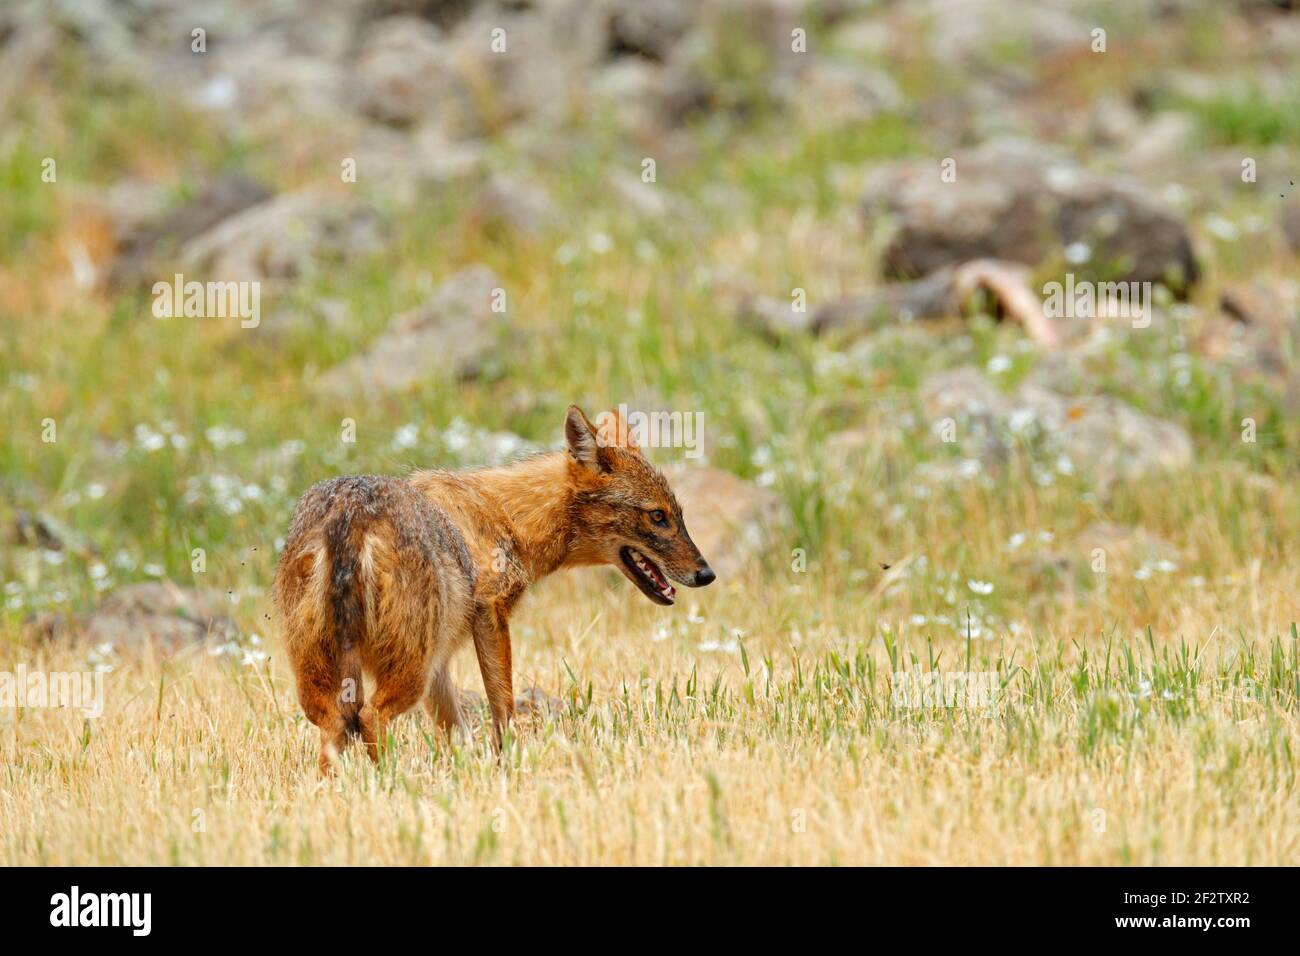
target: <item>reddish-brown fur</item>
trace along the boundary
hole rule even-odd
[[[376,761],[387,723],[420,702],[443,729],[466,729],[447,670],[453,653],[473,641],[492,717],[496,745],[514,712],[508,618],[525,591],[534,581],[563,568],[613,563],[653,601],[671,604],[673,591],[664,576],[693,587],[711,582],[714,576],[687,533],[678,503],[664,478],[619,429],[623,444],[607,443],[577,406],[570,406],[565,422],[567,449],[497,468],[463,472],[419,471],[406,478],[351,476],[328,480],[311,488],[298,503],[275,576],[275,601],[305,714],[321,731],[320,767],[327,773],[350,737],[360,736]],[[373,678],[374,697],[365,700],[362,672]]]

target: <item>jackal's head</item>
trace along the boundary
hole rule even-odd
[[[713,582],[715,575],[687,532],[677,500],[663,475],[644,457],[624,426],[597,430],[577,406],[569,406],[565,423],[569,479],[574,488],[574,545],[586,563],[613,564],[651,600],[662,605],[673,605],[676,592],[670,581],[697,588]]]

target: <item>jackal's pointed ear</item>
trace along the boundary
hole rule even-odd
[[[607,430],[611,434],[604,443],[626,449],[628,451],[639,454],[640,449],[633,430],[628,423],[622,408],[617,408],[599,416],[602,438]]]
[[[595,429],[578,406],[570,405],[566,413],[565,426],[565,434],[568,453],[574,461],[594,471],[601,470],[598,455],[599,448]]]

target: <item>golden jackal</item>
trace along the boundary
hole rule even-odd
[[[472,638],[490,708],[497,747],[514,707],[508,618],[530,584],[562,568],[607,564],[617,566],[652,602],[671,606],[676,592],[669,579],[694,588],[711,583],[716,577],[688,535],[679,506],[666,481],[619,426],[613,442],[607,429],[598,432],[579,408],[570,405],[565,420],[566,451],[538,455],[510,465],[466,472],[418,471],[404,479],[379,476],[344,476],[316,484],[299,500],[275,577],[274,595],[304,712],[321,731],[320,770],[327,773],[350,737],[360,735],[374,760],[387,723],[421,701],[442,728],[466,730],[448,670],[451,656]],[[362,671],[374,678],[373,699],[363,699]]]

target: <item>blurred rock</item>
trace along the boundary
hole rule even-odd
[[[347,302],[336,297],[315,298],[300,307],[288,306],[277,308],[271,315],[262,317],[252,336],[252,348],[258,348],[263,342],[277,346],[282,344],[292,335],[299,332],[324,336],[347,334],[352,324],[351,311]],[[240,347],[247,347],[247,340],[241,340]]]
[[[684,521],[695,544],[724,582],[729,575],[739,575],[748,565],[756,564],[769,544],[772,530],[777,527],[782,517],[780,501],[775,493],[720,469],[677,464],[666,467],[664,472],[682,508]]]
[[[209,280],[247,281],[292,278],[311,274],[326,265],[351,262],[380,248],[382,229],[376,212],[359,201],[308,190],[282,195],[224,219],[215,226],[186,242],[179,258],[184,269]]]
[[[1236,321],[1270,330],[1279,334],[1297,325],[1300,320],[1300,285],[1294,280],[1271,281],[1260,279],[1251,282],[1234,284],[1224,289],[1220,298],[1220,307],[1222,311]]]
[[[564,702],[558,698],[551,696],[541,689],[536,687],[529,687],[517,696],[515,704],[517,716],[527,719],[540,719],[561,714],[564,709]]]
[[[952,419],[959,427],[957,435],[966,454],[980,460],[986,467],[999,468],[1005,464],[1011,453],[1012,443],[1007,435],[1013,399],[975,368],[964,367],[935,373],[923,382],[918,392],[922,405],[934,428],[939,428],[945,419]]]
[[[439,381],[473,376],[497,345],[504,322],[504,314],[492,312],[493,291],[503,287],[499,279],[484,265],[467,266],[446,280],[425,304],[396,317],[369,350],[325,372],[317,384],[326,391],[345,394],[355,391],[368,393],[404,391],[432,379]]]
[[[378,17],[405,15],[429,21],[444,29],[450,29],[464,20],[481,0],[365,0],[364,6],[371,15]]]
[[[1071,539],[1049,547],[1031,546],[1013,553],[1012,566],[1024,576],[1029,590],[1051,593],[1057,600],[1063,591],[1074,596],[1080,580],[1104,581],[1107,575],[1144,579],[1154,575],[1174,573],[1178,568],[1179,551],[1171,544],[1139,527],[1123,526],[1109,522],[1095,522]]]
[[[355,91],[360,107],[365,114],[380,121],[403,125],[412,123],[436,110],[446,97],[458,93],[450,87],[454,81],[448,67],[448,53],[441,31],[433,24],[419,17],[394,16],[385,18],[370,26],[354,64]]]
[[[955,155],[955,181],[942,182],[939,162],[906,161],[882,167],[871,175],[865,197],[868,214],[882,208],[897,216],[897,229],[883,252],[885,274],[904,278],[924,276],[942,268],[981,258],[1003,259],[1034,266],[1070,247],[1086,250],[1089,261],[1113,267],[1116,280],[1164,282],[1181,295],[1200,277],[1188,227],[1178,215],[1152,203],[1139,189],[1126,183],[1095,177],[1055,150],[1014,140],[993,142],[971,152]]]
[[[884,284],[867,292],[822,303],[802,312],[795,311],[793,300],[751,295],[742,296],[738,310],[738,319],[769,338],[779,339],[787,335],[804,333],[821,334],[839,332],[858,335],[871,332],[886,324],[955,314],[958,304],[952,299],[954,270],[944,269],[917,281]]]
[[[1091,105],[1088,118],[1088,129],[1089,139],[1094,143],[1108,147],[1112,147],[1125,144],[1131,141],[1142,122],[1141,114],[1130,99],[1112,94],[1108,94],[1096,98]]]
[[[655,97],[655,113],[663,126],[677,127],[702,114],[735,106],[734,102],[729,103],[719,95],[718,83],[708,76],[708,67],[717,50],[707,44],[703,36],[693,35],[675,48],[668,59],[655,74],[655,81],[649,92]]]
[[[526,721],[539,721],[559,716],[563,713],[565,706],[564,701],[548,694],[540,688],[530,687],[521,692],[515,699],[516,718]],[[477,691],[462,688],[457,691],[458,701],[464,716],[472,729],[477,731],[488,722],[488,705],[483,695]]]
[[[654,62],[638,57],[621,57],[595,72],[586,90],[598,114],[641,143],[648,143],[661,133],[666,120],[661,108],[664,95],[662,84],[663,69]]]
[[[132,177],[117,181],[107,188],[95,186],[88,190],[83,201],[90,207],[99,210],[111,225],[113,237],[119,246],[161,222],[173,205],[171,192],[166,185],[154,179]],[[268,192],[256,201],[266,198]]]
[[[737,313],[738,320],[771,339],[778,340],[786,336],[806,333],[814,331],[813,321],[815,313],[807,311],[796,311],[792,300],[750,295],[742,298]]]
[[[536,238],[542,231],[555,223],[557,212],[555,204],[543,186],[534,179],[517,175],[499,173],[492,175],[481,191],[474,212],[478,221],[483,224],[501,226],[523,237]]]
[[[371,183],[383,184],[377,197],[400,206],[408,206],[419,200],[425,187],[437,187],[478,176],[485,166],[486,149],[480,140],[452,140],[437,125],[427,124],[411,129],[401,129],[376,123],[368,126],[360,136],[353,152],[357,163],[358,181],[368,187]]]
[[[524,120],[546,127],[562,122],[575,85],[585,76],[583,38],[586,29],[568,5],[557,4],[547,8],[505,10],[482,5],[446,35],[446,62],[453,80],[435,96],[448,102],[439,119],[452,137],[488,137]]]
[[[861,59],[877,59],[888,56],[895,49],[896,39],[896,27],[878,12],[866,14],[841,25],[835,32],[836,47],[849,52]]]
[[[642,57],[624,56],[596,66],[588,83],[580,91],[588,112],[621,133],[647,155],[653,155],[663,167],[672,157],[693,146],[682,133],[682,125],[690,117],[713,108],[715,91],[696,58],[699,49],[691,48],[676,52],[663,64]]]
[[[836,126],[869,121],[883,111],[899,109],[903,103],[902,93],[890,74],[883,70],[863,65],[806,58],[804,67],[793,76],[787,88],[779,90],[794,108],[801,122],[810,126],[827,125]]]
[[[266,187],[238,173],[220,174],[196,196],[172,209],[160,218],[123,229],[119,237],[119,253],[110,270],[109,281],[115,287],[152,283],[168,277],[162,274],[173,258],[178,256],[184,244],[228,219],[269,199],[272,193]]]
[[[350,0],[319,0],[308,7],[287,0],[206,0],[199,13],[194,4],[167,0],[120,3],[110,0],[82,0],[66,3],[32,4],[50,9],[48,16],[59,21],[66,37],[80,49],[103,85],[124,79],[141,84],[210,113],[225,128],[237,134],[272,130],[281,132],[306,117],[342,119],[340,106],[349,87],[345,56],[351,46],[359,10]],[[206,31],[206,50],[199,54],[191,50],[191,31],[199,27]]]
[[[1123,169],[1150,171],[1153,175],[1166,171],[1173,165],[1186,157],[1196,140],[1197,124],[1190,115],[1179,112],[1162,112],[1153,117],[1131,133],[1127,140],[1127,146],[1123,152],[1122,165]],[[1239,178],[1240,170],[1239,160],[1235,170]]]
[[[1013,399],[975,367],[965,366],[936,373],[923,381],[918,393],[929,415],[938,418],[964,415],[1003,415],[1009,408]]]
[[[1116,277],[1120,280],[1161,282],[1183,296],[1200,277],[1200,269],[1193,252],[1191,237],[1186,224],[1178,215],[1151,202],[1140,188],[1127,183],[1087,178],[1077,185],[1053,192],[1058,204],[1055,213],[1055,226],[1062,248],[1078,243],[1091,248],[1093,261],[1116,264]]]
[[[1191,438],[1181,426],[1149,416],[1110,396],[1098,396],[1080,403],[1076,401],[1065,406],[1056,425],[1063,439],[1064,451],[1076,467],[1093,472],[1103,491],[1116,480],[1134,481],[1153,473],[1177,471],[1193,464],[1193,447]]]
[[[812,329],[819,333],[835,329],[870,329],[878,325],[881,317],[891,321],[936,318],[955,314],[959,304],[953,298],[954,270],[941,269],[923,278],[913,281],[886,284],[864,295],[849,297],[819,306],[813,316]]]
[[[689,28],[682,29],[679,15],[676,27],[659,31],[657,40],[637,41],[652,43],[655,53],[637,58],[655,67],[624,78],[640,84],[636,99],[608,102],[610,106],[646,105],[646,113],[665,129],[679,129],[694,117],[722,112],[741,118],[759,113],[764,107],[783,106],[803,110],[809,97],[825,96],[834,100],[835,112],[827,111],[822,117],[829,121],[868,117],[889,97],[890,77],[869,67],[849,62],[829,63],[791,50],[791,28],[829,13],[829,9],[814,14],[805,0],[719,0],[694,4],[664,0],[662,5],[690,11]],[[660,19],[657,26],[667,25],[670,20]],[[627,8],[634,5],[614,0]]]
[[[608,4],[607,25],[607,52],[613,56],[633,55],[660,62],[666,60],[673,47],[684,37],[691,25],[693,10],[697,5],[686,0],[640,0],[636,3],[625,0],[616,0]]]
[[[1091,567],[1095,552],[1100,551],[1104,556],[1106,573],[1118,572],[1131,574],[1144,568],[1149,570],[1158,565],[1173,564],[1179,557],[1179,551],[1172,544],[1140,527],[1118,525],[1112,522],[1094,522],[1074,539],[1071,556],[1078,567]]]
[[[861,335],[893,322],[956,316],[977,292],[988,295],[995,318],[1008,318],[1020,324],[1035,343],[1046,350],[1061,345],[1061,333],[1045,313],[1042,301],[1031,288],[1029,269],[1017,263],[994,260],[973,260],[954,268],[942,268],[916,281],[887,283],[868,292],[823,303],[810,311],[796,312],[793,302],[762,296],[743,296],[737,313],[740,320],[773,340],[789,334],[843,332]]]
[[[1095,368],[1090,366],[1088,349],[1083,347],[1043,353],[1021,383],[1037,385],[1068,396],[1086,394],[1094,387],[1098,374]],[[1140,374],[1140,369],[1130,356],[1109,356],[1116,364],[1116,371],[1122,375],[1135,377]]]
[[[225,613],[229,605],[218,591],[182,587],[168,580],[130,585],[114,590],[92,612],[73,620],[48,620],[35,625],[47,637],[73,637],[96,645],[109,644],[120,651],[138,651],[150,645],[165,653],[173,653],[210,642],[221,643],[235,639],[239,633],[234,621]]]
[[[206,10],[210,52],[197,58],[189,53],[188,46],[166,47],[176,52],[150,63],[155,84],[173,88],[193,106],[206,111],[234,135],[254,133],[266,137],[281,136],[300,128],[305,120],[327,123],[336,137],[355,126],[355,117],[348,109],[356,80],[349,56],[355,42],[356,12],[338,0],[325,0],[300,17],[264,8],[253,13],[226,8],[230,21],[221,24],[211,7]],[[179,7],[175,32],[164,36],[189,36],[194,14]]]
[[[828,23],[840,16],[841,2],[709,0],[549,0],[545,2],[446,0],[211,0],[202,7],[207,48],[198,56],[187,41],[196,24],[193,5],[166,0],[122,4],[105,0],[57,3],[26,18],[14,41],[0,46],[0,107],[35,72],[53,66],[62,43],[74,44],[104,76],[144,83],[210,115],[231,136],[281,137],[309,122],[327,123],[339,142],[360,141],[366,119],[408,131],[431,126],[452,139],[496,137],[517,126],[554,131],[573,118],[590,92],[633,84],[636,93],[602,98],[621,122],[626,115],[644,136],[652,136],[655,126],[675,127],[702,109],[743,110],[772,95],[772,86],[788,80],[791,24],[812,20]],[[860,118],[888,94],[889,76],[858,65],[827,67],[809,57],[799,63],[845,117]]]
[[[1229,286],[1223,290],[1220,300],[1220,315],[1204,324],[1195,342],[1196,351],[1206,358],[1226,366],[1238,381],[1263,381],[1284,396],[1284,406],[1291,411],[1300,406],[1300,381],[1294,373],[1294,357],[1300,350],[1300,283],[1292,279],[1271,280],[1262,278]]]
[[[473,174],[483,167],[486,148],[479,142],[450,140],[435,127],[426,127],[413,134],[411,138],[414,153],[412,173],[438,184]]]
[[[1028,5],[1012,0],[962,0],[960,10],[955,10],[944,0],[921,0],[910,8],[930,27],[928,43],[935,61],[946,64],[961,61],[1005,69],[1005,50],[1012,44],[1022,44],[1038,56],[1047,57],[1078,48],[1087,49],[1093,24],[1081,15],[1077,5],[1069,0],[1042,0]]]
[[[950,417],[956,422],[959,441],[977,443],[972,451],[988,465],[999,466],[1017,449],[1028,449],[1056,467],[1064,455],[1069,469],[1091,473],[1103,491],[1116,481],[1132,481],[1154,473],[1181,469],[1193,463],[1193,446],[1190,436],[1178,425],[1149,416],[1108,395],[1069,397],[1031,381],[1023,384],[1013,393],[1004,393],[976,369],[966,367],[935,374],[923,384],[919,392],[927,414],[935,423]]]
[[[22,94],[36,83],[38,78],[49,69],[57,53],[58,33],[53,22],[29,16],[22,16],[16,7],[0,11],[0,118],[8,115],[11,106],[22,98]]]
[[[955,158],[955,182],[942,182],[940,163],[905,161],[882,166],[872,172],[864,198],[869,212],[881,209],[898,216],[897,230],[884,252],[887,275],[912,279],[975,258],[998,258],[1034,264],[1047,252],[1041,236],[1047,211],[1041,186],[1042,171],[1047,164],[1065,162],[1058,155],[1035,147],[1017,144],[1011,149],[987,149]]]

